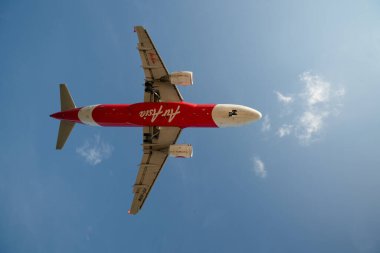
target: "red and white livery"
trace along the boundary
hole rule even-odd
[[[68,120],[75,123],[80,123],[92,126],[141,127],[145,126],[174,127],[184,128],[191,127],[225,127],[238,126],[246,124],[261,118],[261,114],[257,111],[251,108],[245,106],[228,104],[194,104],[186,102],[145,102],[133,104],[105,104],[88,106],[55,113],[50,116],[63,120]]]
[[[137,48],[140,54],[145,76],[145,83],[144,102],[133,104],[101,104],[82,107],[76,107],[72,98],[65,84],[60,84],[61,111],[49,116],[61,120],[56,148],[62,149],[75,124],[79,123],[92,126],[115,127],[143,127],[143,156],[133,190],[135,195],[129,213],[136,214],[142,207],[168,156],[190,158],[193,153],[192,146],[188,144],[175,144],[183,128],[192,127],[205,127],[209,128],[241,126],[258,120],[262,117],[259,111],[242,105],[226,104],[196,104],[184,102],[182,97],[176,85],[191,85],[193,81],[192,72],[185,71],[169,73],[147,32],[142,26],[135,26],[139,41]]]

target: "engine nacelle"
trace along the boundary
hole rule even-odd
[[[193,73],[189,71],[181,71],[177,72],[174,72],[169,75],[170,84],[171,83],[177,85],[188,86],[193,84]]]
[[[173,157],[180,158],[191,158],[193,155],[193,150],[191,145],[189,144],[175,144],[169,146],[169,155]]]

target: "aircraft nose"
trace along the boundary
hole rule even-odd
[[[258,111],[254,109],[248,107],[248,108],[245,109],[244,112],[246,118],[250,120],[248,121],[256,121],[262,118],[262,114]]]
[[[219,104],[214,107],[212,112],[212,116],[215,123],[218,127],[228,127],[244,125],[255,121],[259,120],[262,116],[260,112],[252,108],[240,105],[226,104]]]

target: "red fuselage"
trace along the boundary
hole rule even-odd
[[[239,105],[223,104],[195,104],[184,102],[144,102],[133,104],[113,104],[95,105],[83,107],[55,113],[50,116],[60,120],[64,120],[96,126],[140,127],[145,126],[153,126],[176,127],[184,128],[191,127],[222,127],[243,125],[261,118],[261,114],[255,110],[251,108]]]
[[[183,102],[154,103],[146,102],[148,103],[124,104],[109,104],[99,105],[77,108],[68,111],[55,113],[52,117],[63,120],[68,120],[76,123],[80,123],[92,125],[107,126],[132,127],[147,126],[174,126],[183,128],[190,127],[217,127],[217,126],[212,118],[212,111],[215,106],[214,104],[194,104]]]

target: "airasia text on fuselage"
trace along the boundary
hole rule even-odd
[[[172,108],[167,109],[163,110],[163,105],[160,105],[159,109],[157,110],[156,108],[147,110],[140,111],[139,114],[140,117],[145,119],[147,117],[152,117],[150,122],[154,122],[159,116],[162,117],[168,117],[168,122],[170,123],[176,116],[176,115],[180,114],[180,106],[178,105],[176,109]]]

